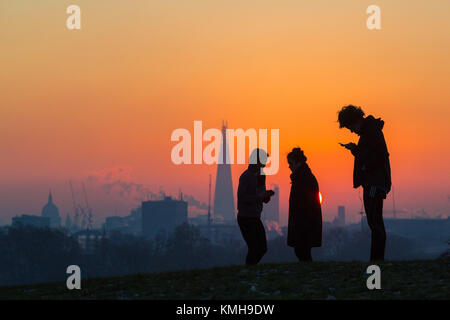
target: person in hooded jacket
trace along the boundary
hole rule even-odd
[[[383,202],[391,188],[391,171],[388,151],[383,133],[384,121],[379,118],[375,118],[371,115],[364,117],[365,113],[360,107],[349,105],[343,107],[338,114],[338,121],[341,128],[346,128],[360,137],[358,143],[340,144],[351,152],[354,157],[353,188],[363,187],[363,201],[368,224],[372,232],[371,243],[370,261],[383,261],[384,259],[386,240],[386,233],[382,214],[383,208]]]
[[[299,148],[294,148],[287,156],[288,163],[292,173],[290,176],[291,180],[291,188],[289,200],[289,211],[287,241],[288,246],[294,247],[294,251],[299,261],[312,261],[311,249],[314,247],[320,247],[322,243],[322,222],[321,197],[317,180],[306,162],[307,159],[303,151]]]

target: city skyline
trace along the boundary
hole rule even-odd
[[[138,201],[136,198],[133,204],[122,204],[118,205],[112,210],[103,210],[94,204],[94,228],[98,228],[102,226],[107,217],[123,217],[128,215],[134,210],[141,206],[143,201],[154,200],[162,200],[166,195],[175,199],[179,199],[181,190],[176,193],[167,193],[161,187],[158,194],[154,193],[145,195]],[[443,211],[439,214],[434,215],[423,208],[418,208],[411,210],[403,208],[394,208],[392,203],[387,202],[384,211],[385,218],[394,218],[393,210],[395,209],[397,219],[426,218],[440,218],[444,219],[450,216],[449,214]],[[184,198],[188,197],[188,208],[189,218],[194,218],[200,215],[205,215],[207,212],[207,203],[197,199],[192,195],[185,195]],[[31,210],[20,212],[0,220],[0,225],[7,225],[11,224],[12,218],[24,215],[42,216],[40,212],[45,205],[45,201],[42,201],[42,206]],[[67,209],[66,211],[62,210],[60,212],[61,225],[63,225],[68,214],[72,220],[74,215],[73,203],[65,203],[69,200],[63,196],[63,201],[54,201],[57,205]],[[332,222],[338,217],[339,207],[343,206],[340,204],[335,207],[328,206],[324,216],[327,218],[323,221]],[[360,212],[365,210],[358,208],[347,211],[348,223],[359,223],[361,218]],[[78,191],[75,184],[75,194],[78,198],[77,205],[84,205],[82,197],[81,190]],[[284,217],[288,214],[282,211],[279,205],[280,225],[282,226],[286,224]],[[110,195],[112,200],[118,194],[117,190]],[[278,192],[279,189],[278,185],[273,185]],[[85,183],[89,186],[89,181]],[[149,192],[149,188],[144,188]],[[55,192],[50,191],[51,195]],[[211,207],[213,212],[214,206]],[[101,190],[100,193],[105,193]]]
[[[450,91],[446,90],[450,71],[449,2],[397,1],[378,1],[382,10],[383,28],[376,31],[367,30],[366,24],[368,3],[352,0],[341,3],[334,1],[273,3],[263,1],[255,8],[251,2],[219,1],[212,3],[181,2],[176,5],[162,1],[128,1],[111,6],[108,2],[80,1],[83,19],[82,30],[68,31],[65,25],[67,2],[23,0],[0,5],[1,36],[4,42],[2,57],[6,62],[0,77],[0,147],[4,152],[0,160],[0,222],[9,223],[12,216],[28,213],[38,214],[51,187],[63,218],[73,209],[68,180],[86,182],[95,217],[129,213],[134,199],[106,194],[100,183],[87,179],[121,167],[126,169],[124,181],[141,185],[157,194],[162,186],[168,194],[177,195],[180,190],[207,204],[209,174],[215,175],[216,165],[174,165],[170,159],[170,133],[177,128],[190,128],[194,120],[202,120],[205,128],[220,128],[221,120],[227,118],[230,128],[280,129],[280,169],[276,175],[268,177],[267,183],[280,185],[280,219],[286,221],[290,174],[285,157],[292,148],[298,146],[304,150],[324,198],[324,220],[333,220],[337,205],[346,205],[349,220],[357,221],[361,205],[358,191],[352,188],[352,158],[337,142],[357,142],[356,136],[339,129],[336,112],[344,105],[351,103],[362,107],[365,112],[385,120],[384,132],[391,157],[392,175],[397,211],[415,212],[423,209],[433,216],[449,213],[450,180],[448,174],[450,131]],[[245,165],[231,165],[233,193],[236,201],[237,180]],[[388,213],[392,206],[392,194],[388,194],[385,207]]]

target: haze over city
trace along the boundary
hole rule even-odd
[[[81,182],[85,182],[96,225],[110,215],[127,215],[149,191],[158,194],[160,190],[177,197],[180,191],[204,203],[208,202],[209,175],[215,177],[216,165],[174,165],[171,161],[171,132],[179,127],[193,131],[193,120],[202,120],[205,128],[220,128],[222,120],[227,120],[230,128],[280,129],[280,171],[275,175],[267,177],[267,184],[279,184],[281,224],[286,224],[290,182],[286,156],[292,147],[299,146],[304,150],[324,197],[324,220],[333,220],[339,205],[346,205],[349,221],[358,221],[361,204],[358,191],[352,188],[352,158],[337,142],[357,142],[356,136],[338,128],[337,113],[341,106],[351,103],[362,106],[366,112],[385,121],[384,131],[391,156],[392,176],[398,217],[424,216],[422,209],[431,217],[448,216],[450,181],[448,173],[450,133],[450,94],[447,80],[450,73],[449,1],[409,1],[407,9],[398,2],[378,1],[383,10],[383,30],[371,34],[364,30],[366,1],[330,1],[310,2],[288,1],[284,4],[267,1],[250,2],[216,1],[212,3],[131,1],[112,4],[108,1],[78,1],[83,9],[83,29],[78,32],[66,32],[61,14],[71,1],[47,1],[36,7],[31,1],[0,3],[0,36],[3,42],[1,56],[4,63],[0,77],[0,147],[3,152],[0,161],[0,224],[9,224],[15,215],[40,213],[50,190],[63,218],[73,208],[68,180],[72,180],[78,191]],[[246,166],[232,165],[232,176],[235,193],[240,174]],[[387,217],[392,209],[392,191],[385,202]]]

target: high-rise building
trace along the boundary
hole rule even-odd
[[[218,163],[217,168],[217,172],[215,185],[214,204],[214,218],[221,216],[225,222],[236,222],[235,212],[233,190],[231,172],[231,165],[225,160],[230,158],[228,150],[228,146],[226,136],[227,123],[222,123],[222,137],[221,146],[219,154],[219,159],[223,159],[222,163]]]
[[[274,190],[275,193],[273,197],[272,195],[270,202],[266,204],[264,204],[262,214],[262,219],[265,221],[273,221],[279,224],[279,189],[278,185],[274,184],[270,188]]]
[[[154,201],[148,201],[142,202],[142,235],[147,238],[154,238],[159,232],[166,235],[170,233],[178,226],[188,221],[188,202],[181,200],[176,200],[169,197],[165,197],[164,200]]]
[[[335,218],[333,222],[336,226],[345,226],[345,206],[338,206],[338,214]]]

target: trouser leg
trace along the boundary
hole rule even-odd
[[[371,230],[371,248],[370,261],[383,261],[384,259],[386,239],[386,235],[382,213],[383,209],[383,202],[384,198],[382,194],[376,192],[372,198],[370,194],[370,190],[364,189],[364,203],[367,219],[368,224]]]
[[[255,253],[255,260],[257,264],[260,261],[267,251],[267,242],[265,229],[263,224],[261,220],[257,218],[256,227],[256,233],[257,243]]]
[[[246,265],[252,265],[257,264],[262,258],[267,251],[267,244],[265,230],[263,224],[259,218],[238,218],[238,223],[243,237],[248,247],[248,251],[246,259]]]

